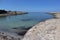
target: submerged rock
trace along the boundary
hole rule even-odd
[[[33,19],[23,19],[20,21],[31,21]]]
[[[28,30],[20,30],[19,32],[15,32],[19,35],[24,36],[27,31]]]
[[[14,28],[13,29],[12,31],[13,31],[19,35],[25,35],[26,32],[31,28],[33,28],[31,26],[26,28],[24,27],[26,26],[23,26]]]
[[[27,26],[22,26],[18,27],[15,27],[11,29],[16,29],[27,30],[33,27],[31,26],[27,27],[29,26],[25,27]]]

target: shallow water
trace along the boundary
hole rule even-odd
[[[25,27],[26,28],[27,27],[31,27],[36,24],[40,22],[41,21],[42,21],[52,18],[54,16],[44,13],[46,12],[29,12],[28,14],[18,15],[10,16],[0,17],[0,30],[5,31],[10,31],[12,28],[17,27],[22,27],[20,28]]]

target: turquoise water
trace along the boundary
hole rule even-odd
[[[20,15],[8,16],[4,17],[0,17],[0,30],[4,31],[8,31],[13,28],[16,27],[30,27],[40,22],[41,21],[42,21],[52,18],[53,16],[45,13],[43,12],[30,12],[27,14]]]

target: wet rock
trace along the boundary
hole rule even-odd
[[[22,30],[19,32],[16,33],[19,35],[24,36],[27,31],[28,30]]]

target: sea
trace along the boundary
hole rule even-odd
[[[25,28],[32,27],[40,22],[53,18],[54,17],[46,12],[28,12],[28,14],[18,15],[5,16],[1,16],[0,19],[0,31],[9,32],[11,32],[11,29],[19,27],[21,30],[21,28]]]

